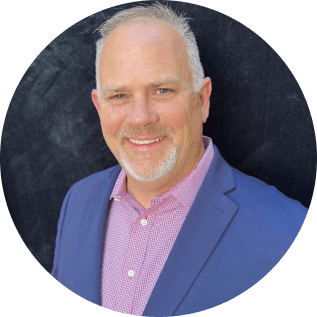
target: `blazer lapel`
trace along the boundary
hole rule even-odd
[[[100,291],[102,258],[103,236],[106,216],[108,208],[110,196],[119,173],[121,171],[121,167],[119,166],[113,170],[113,172],[104,184],[97,184],[94,195],[91,199],[90,206],[87,211],[88,217],[83,229],[82,238],[83,243],[79,257],[78,290],[78,294],[88,300],[100,305],[101,299]]]
[[[160,276],[153,290],[143,314],[145,316],[172,316],[175,312],[188,291],[224,233],[228,225],[238,209],[238,205],[224,194],[235,188],[235,184],[232,169],[224,160],[215,146],[215,155],[208,172],[193,204],[185,220]]]

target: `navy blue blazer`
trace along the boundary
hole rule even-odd
[[[298,233],[305,218],[307,210],[298,202],[286,197],[275,188],[242,173],[227,165],[215,146],[215,156],[194,202],[187,216],[142,315],[156,317],[188,314],[213,307],[229,300],[242,293],[256,283],[272,269],[287,251]],[[110,196],[121,168],[118,164],[114,167],[90,176],[73,185],[67,194],[62,207],[59,221],[52,275],[65,286],[77,294],[99,306],[101,301],[100,289],[102,260],[101,259],[104,226]]]

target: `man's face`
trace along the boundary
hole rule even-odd
[[[155,24],[138,21],[120,27],[113,31],[106,40],[101,56],[99,69],[100,89],[100,103],[97,97],[97,92],[93,90],[92,97],[99,114],[104,137],[110,149],[126,172],[136,179],[143,181],[154,181],[167,175],[172,176],[180,173],[198,157],[202,141],[202,124],[208,117],[208,107],[202,105],[200,94],[194,92],[191,73],[188,63],[188,57],[183,40],[172,28],[161,22]]]

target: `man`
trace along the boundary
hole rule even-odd
[[[66,195],[60,216],[52,275],[68,288],[86,299],[110,309],[134,315],[163,316],[188,314],[216,306],[242,293],[268,273],[286,252],[298,233],[307,212],[301,204],[286,197],[275,189],[230,167],[223,159],[211,139],[202,136],[202,126],[208,118],[211,80],[204,76],[195,39],[184,18],[180,17],[164,6],[157,4],[153,6],[132,8],[118,13],[99,28],[102,37],[97,43],[96,73],[97,89],[92,92],[92,99],[99,115],[104,138],[120,165],[93,175],[75,184]]]

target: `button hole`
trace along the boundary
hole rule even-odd
[[[224,211],[223,211],[218,207],[215,205],[213,207],[222,213],[224,213]]]

